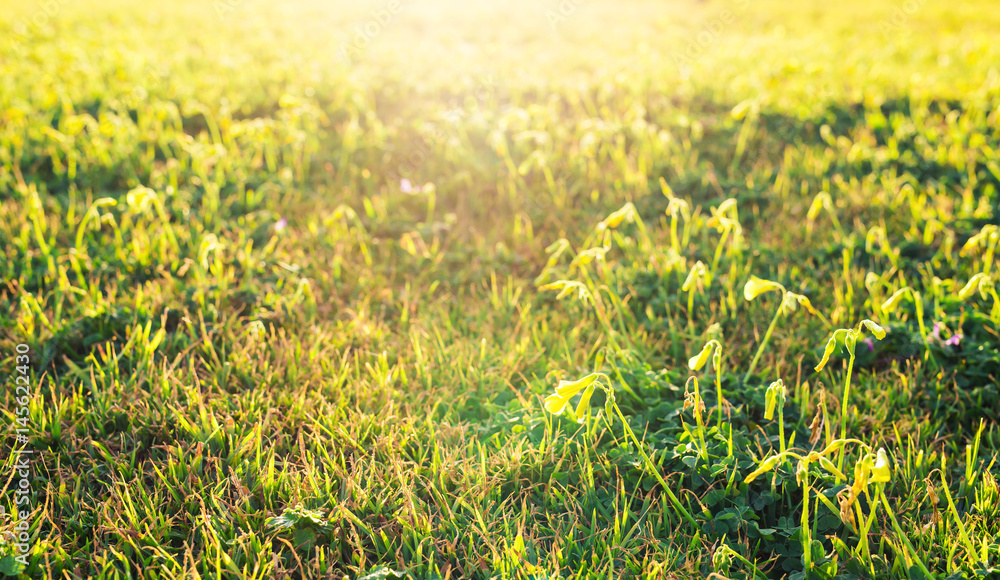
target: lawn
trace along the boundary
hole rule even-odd
[[[6,429],[0,528],[0,574],[33,578],[442,578],[994,578],[1000,571],[1000,15],[990,1],[564,0],[539,3],[431,0],[336,2],[51,0],[34,4],[0,1],[0,368]]]

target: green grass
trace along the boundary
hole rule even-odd
[[[278,8],[255,0],[208,3],[52,2],[31,8],[4,2],[0,20],[0,359],[9,450],[22,405],[30,433],[30,553],[21,563],[13,541],[0,541],[0,572],[42,578],[273,578],[277,577],[550,578],[630,577],[961,578],[1000,574],[1000,302],[997,295],[1000,210],[1000,14],[987,2],[694,2],[448,3],[438,0],[331,7],[306,1]],[[8,453],[0,532],[15,532],[16,455]],[[19,401],[18,376],[27,378],[31,395]]]

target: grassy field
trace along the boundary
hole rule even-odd
[[[0,374],[6,428],[0,573],[33,578],[702,578],[959,578],[1000,576],[1000,45],[1000,13],[991,2],[722,0],[509,2],[412,0],[348,3],[178,0],[158,4],[52,0],[0,5]]]

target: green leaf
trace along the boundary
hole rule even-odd
[[[512,548],[515,553],[523,555],[525,552],[525,546],[523,538],[520,534],[515,538]]]
[[[24,565],[17,561],[13,555],[4,555],[0,560],[0,572],[7,576],[16,576],[22,572],[24,568]]]
[[[296,529],[293,535],[293,542],[296,547],[306,551],[310,550],[315,542],[316,536],[315,532],[311,528],[305,527]]]
[[[747,301],[751,301],[761,294],[771,291],[776,290],[784,291],[784,287],[779,283],[759,278],[755,276],[751,276],[750,280],[746,284],[744,288],[744,296]]]
[[[713,508],[725,499],[726,493],[724,489],[712,489],[705,494],[701,501],[709,508]]]

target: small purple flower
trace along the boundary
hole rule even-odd
[[[935,322],[933,328],[931,335],[934,339],[939,339],[940,337],[941,324],[939,322]]]
[[[958,346],[964,336],[960,333],[956,333],[950,338],[943,342],[945,345],[954,346]]]
[[[413,188],[411,183],[409,179],[403,178],[400,182],[400,191],[404,193],[409,193],[407,194],[413,193]]]
[[[867,346],[870,352],[874,352],[874,342],[872,338],[868,337],[866,337],[863,341]]]
[[[279,232],[286,228],[288,223],[286,218],[282,217],[274,224],[274,231]]]

